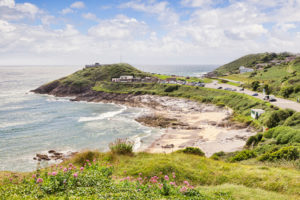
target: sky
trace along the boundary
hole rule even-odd
[[[224,64],[246,54],[265,52],[281,52],[286,51],[300,53],[300,0],[161,0],[94,0],[84,1],[62,0],[0,0],[0,65],[50,65],[54,64],[77,65],[97,62],[106,63],[126,62],[133,64]]]

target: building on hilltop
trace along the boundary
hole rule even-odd
[[[85,65],[85,68],[89,68],[102,66],[99,64],[101,63],[96,62],[95,64],[89,65]]]
[[[240,66],[239,69],[240,73],[253,72],[254,70],[254,69],[243,67],[245,66]]]

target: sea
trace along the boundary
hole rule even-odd
[[[77,102],[68,100],[72,97],[64,98],[60,98],[48,95],[35,94],[29,91],[49,82],[68,75],[78,70],[82,69],[82,66],[0,66],[0,171],[31,171],[51,164],[55,161],[38,163],[33,157],[38,153],[47,153],[48,150],[54,150],[65,153],[83,151],[87,149],[96,149],[102,151],[107,151],[109,143],[113,142],[116,138],[127,138],[135,142],[134,149],[136,151],[144,149],[148,146],[157,138],[162,134],[160,129],[143,126],[135,121],[134,119],[145,112],[144,109],[127,107],[122,105],[99,103]],[[193,76],[199,76],[204,73],[210,72],[219,66],[214,65],[133,65],[144,71],[163,74]]]

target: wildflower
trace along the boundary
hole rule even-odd
[[[184,181],[184,183],[185,185],[189,186],[189,182],[188,181]]]
[[[170,185],[176,186],[176,183],[174,182],[170,182]]]
[[[52,172],[52,176],[56,176],[57,174],[57,172]]]
[[[83,171],[84,169],[84,167],[81,167],[80,170]]]
[[[138,191],[141,191],[141,189],[138,189]]]
[[[48,176],[52,175],[51,174],[51,172],[48,172]]]
[[[42,178],[38,178],[36,182],[38,183],[42,183],[43,181],[43,179]]]
[[[72,168],[72,167],[70,167],[69,169],[71,172]]]
[[[86,162],[91,162],[88,160],[86,160]]]
[[[181,192],[186,192],[187,190],[187,188],[185,186],[181,188],[180,191]]]
[[[94,159],[93,161],[95,164],[96,160],[96,159]]]
[[[63,171],[66,172],[69,170],[66,168],[65,167]]]
[[[166,174],[164,178],[166,181],[169,181],[169,178]]]
[[[71,162],[69,165],[69,167],[72,167],[73,166]]]
[[[34,174],[33,173],[32,178],[36,178],[36,174]]]
[[[143,173],[139,173],[139,176],[143,175],[141,174]]]
[[[175,180],[176,177],[175,172],[172,172],[172,175]]]
[[[79,174],[75,173],[73,174],[74,178],[77,178],[79,176],[77,175]]]

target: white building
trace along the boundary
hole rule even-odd
[[[251,117],[254,119],[258,119],[260,115],[264,113],[265,111],[261,109],[251,109]]]
[[[253,72],[254,70],[254,69],[243,67],[245,66],[240,66],[239,69],[240,73]]]

